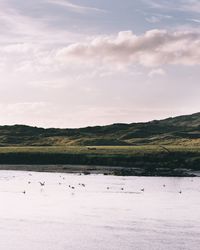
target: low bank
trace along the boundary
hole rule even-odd
[[[49,148],[43,147],[37,148],[33,147],[15,148],[0,148],[0,169],[9,170],[47,171],[50,172],[70,172],[90,174],[91,173],[98,173],[119,175],[126,176],[193,176],[196,172],[200,171],[200,153],[199,149],[173,147],[161,148],[155,147],[103,147],[83,148],[79,147],[69,148]]]

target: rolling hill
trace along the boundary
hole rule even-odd
[[[173,118],[169,118],[162,120],[156,120],[144,123],[120,124],[116,124],[105,126],[88,127],[77,129],[61,129],[51,128],[47,129],[22,125],[4,126],[0,126],[0,146],[75,146],[106,146],[151,145],[185,145],[200,146],[200,113],[196,113],[191,115],[180,116]]]

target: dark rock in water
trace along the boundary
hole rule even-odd
[[[85,175],[90,175],[90,172],[86,171],[82,173]]]
[[[164,168],[146,169],[127,168],[120,168],[122,169],[114,170],[113,174],[119,176],[151,176],[170,177],[195,177],[196,175],[190,171],[186,169],[178,169]],[[162,186],[165,187],[165,185]]]

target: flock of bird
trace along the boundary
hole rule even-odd
[[[45,181],[43,182],[39,181],[38,183],[39,183],[41,187],[44,187],[45,185]],[[87,186],[83,183],[79,183],[78,186],[81,186],[85,188]],[[75,190],[75,186],[69,185],[68,186],[69,188],[73,190]],[[21,193],[26,194],[26,190],[25,190]],[[29,186],[31,183],[31,181],[28,181]],[[60,182],[57,184],[62,185],[62,183]],[[65,180],[65,177],[61,178],[64,180]],[[30,173],[29,175],[31,175]]]
[[[37,182],[39,183],[41,187],[44,187],[45,185],[45,181],[41,182],[42,181]],[[86,187],[86,184],[82,183],[78,183],[78,186],[80,186],[84,188]],[[73,190],[77,189],[76,188],[75,186],[69,185],[68,184],[68,188],[69,188]],[[141,193],[145,192],[145,190],[146,189],[142,188],[140,190]],[[108,186],[107,187],[106,189],[109,190],[112,188]],[[124,191],[124,187],[121,187],[120,190],[123,191]],[[65,179],[65,177],[60,176],[60,179],[61,177],[64,181]],[[182,190],[178,190],[180,191],[177,193],[182,194]],[[59,182],[58,185],[62,185],[64,183]],[[163,184],[163,188],[167,187],[166,186],[166,184]],[[21,193],[26,194],[26,190],[25,190]],[[31,183],[31,181],[28,181],[29,186]],[[32,174],[29,174],[29,176],[32,176]],[[14,175],[13,177],[15,177]]]
[[[38,183],[39,183],[41,187],[44,187],[45,185],[45,181],[43,182],[39,181]],[[82,183],[78,183],[78,186],[81,186],[85,188],[86,186],[86,184]],[[68,185],[69,188],[73,190],[75,190],[75,186]],[[143,188],[141,188],[140,191],[143,192],[146,190]],[[65,177],[62,177],[60,174],[60,179],[61,177],[64,181],[65,179]],[[180,191],[177,193],[182,194],[182,190],[178,190]],[[167,187],[166,186],[166,184],[163,184],[163,188]],[[26,190],[25,190],[21,193],[26,194]],[[28,181],[29,186],[31,183],[31,181]],[[110,190],[110,188],[108,185],[107,190]],[[124,189],[122,186],[121,191],[124,191]],[[62,185],[62,183],[60,182],[57,184]],[[32,176],[31,172],[30,174],[29,172],[29,176]],[[12,177],[15,178],[15,176]],[[193,181],[192,179],[191,181]]]

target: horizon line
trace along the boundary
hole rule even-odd
[[[74,128],[66,127],[46,127],[38,126],[27,124],[22,124],[18,123],[14,124],[8,124],[0,125],[0,127],[4,127],[6,126],[10,127],[19,126],[23,126],[42,129],[67,129],[71,130],[89,128],[97,127],[101,127],[110,126],[118,124],[125,125],[137,124],[142,123],[142,124],[147,123],[153,122],[156,121],[162,121],[168,119],[179,118],[177,117],[191,116],[196,114],[200,114],[200,112],[194,112],[196,113],[180,115],[165,117],[167,118],[157,119],[150,120],[144,121],[132,122],[128,123],[118,122],[109,124],[99,125],[91,125],[80,127],[72,127]]]

